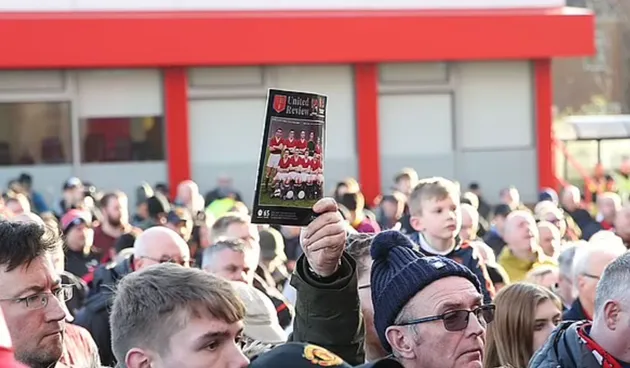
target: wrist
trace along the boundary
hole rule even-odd
[[[308,270],[312,275],[314,278],[318,279],[329,278],[337,273],[341,265],[341,260],[339,260],[335,265],[335,267],[330,269],[319,269],[312,266],[311,266],[309,262]]]

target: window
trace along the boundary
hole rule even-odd
[[[70,102],[29,102],[27,103],[0,103],[0,165],[23,165],[72,163],[71,125]]]
[[[162,117],[154,116],[150,117],[122,117],[100,118],[88,118],[80,120],[81,138],[81,158],[84,163],[119,162],[126,161],[155,161],[164,160],[165,156],[164,137],[164,126]]]

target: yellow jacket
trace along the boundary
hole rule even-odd
[[[506,245],[503,249],[498,257],[498,262],[506,271],[512,283],[513,283],[525,280],[528,272],[540,266],[547,265],[558,266],[557,261],[547,256],[539,249],[535,250],[536,259],[532,263],[532,261],[523,260],[515,257]]]

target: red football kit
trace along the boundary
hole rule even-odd
[[[279,169],[284,172],[288,171],[291,165],[291,159],[289,158],[282,158],[279,163],[278,168]]]
[[[284,142],[285,148],[289,150],[292,154],[295,149],[297,144],[297,140],[293,139],[294,140],[289,139],[285,139]]]
[[[278,154],[282,153],[282,149],[281,146],[283,142],[283,138],[274,137],[270,140],[269,144],[270,154]]]
[[[299,140],[297,143],[296,148],[299,150],[305,151],[307,149],[308,141],[306,140]]]

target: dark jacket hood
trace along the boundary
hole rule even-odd
[[[133,272],[132,261],[133,263],[133,255],[119,263],[113,263],[99,267],[95,271],[94,278],[91,287],[91,291],[86,301],[85,308],[93,312],[97,312],[110,306],[115,288],[118,281],[125,276]]]

